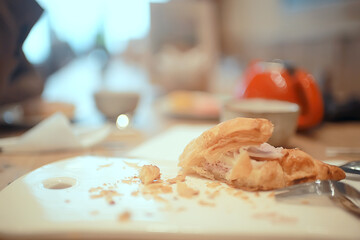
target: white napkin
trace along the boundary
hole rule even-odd
[[[2,152],[7,153],[34,152],[54,151],[79,149],[93,146],[105,139],[110,132],[110,126],[106,125],[99,128],[93,129],[77,128],[71,125],[67,117],[61,113],[57,113],[44,120],[22,135],[18,137],[4,138],[0,140],[0,148]]]

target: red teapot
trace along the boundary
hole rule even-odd
[[[254,61],[245,72],[243,81],[240,84],[237,90],[236,95],[237,98],[260,98],[281,100],[295,103],[299,105],[300,109],[300,113],[298,121],[298,129],[302,130],[311,128],[317,125],[322,121],[324,113],[324,107],[321,93],[312,75],[311,75],[302,69],[296,68],[291,65],[281,61],[266,62],[258,61]]]

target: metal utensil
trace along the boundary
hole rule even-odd
[[[343,208],[359,217],[360,217],[360,192],[348,184],[342,182],[329,180],[318,180],[313,182],[295,185],[285,188],[277,190],[275,196],[277,200],[282,200],[291,197],[296,197],[310,195],[319,195],[328,196],[332,200],[338,205],[342,206]]]
[[[346,172],[349,173],[356,174],[360,174],[360,161],[355,161],[351,162],[338,166]]]

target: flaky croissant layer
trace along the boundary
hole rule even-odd
[[[236,118],[222,123],[206,131],[197,138],[190,142],[185,148],[179,159],[179,164],[185,174],[196,174],[211,179],[216,179],[225,182],[234,187],[252,191],[263,190],[270,190],[280,188],[299,183],[325,179],[338,180],[345,178],[345,173],[338,167],[326,164],[313,158],[304,152],[298,149],[290,149],[276,148],[266,143],[271,136],[273,129],[272,123],[266,119]]]

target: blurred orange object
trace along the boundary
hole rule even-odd
[[[237,90],[236,97],[239,98],[256,98],[275,99],[297,103],[300,107],[300,115],[298,121],[298,129],[302,130],[314,127],[322,121],[324,113],[324,108],[321,93],[312,75],[301,69],[295,68],[282,62],[266,62],[256,61],[251,64],[245,73],[243,81]]]
[[[176,90],[169,93],[161,99],[160,104],[161,109],[166,115],[179,118],[205,119],[218,119],[220,112],[220,100],[216,96],[211,94],[212,93],[198,91]]]

